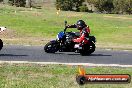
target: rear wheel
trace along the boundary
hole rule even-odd
[[[0,51],[3,47],[3,43],[1,39],[0,40]]]
[[[91,45],[89,50],[90,54],[94,52],[96,47],[94,43],[93,45]]]
[[[95,44],[90,45],[87,49],[86,47],[88,46],[83,47],[85,48],[81,50],[80,53],[82,56],[89,55],[90,55],[94,52],[96,47],[95,48]]]
[[[48,42],[44,47],[45,52],[50,53],[54,53],[58,51],[59,49],[58,43],[54,42]]]

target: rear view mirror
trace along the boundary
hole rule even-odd
[[[65,21],[65,27],[67,25],[67,21]]]

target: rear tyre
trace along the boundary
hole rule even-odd
[[[83,56],[91,55],[95,50],[96,46],[95,48],[95,44],[91,44],[93,45],[89,46],[89,48],[84,48],[84,49],[80,51],[80,54]]]
[[[3,47],[3,42],[0,38],[0,51]]]
[[[48,42],[44,47],[44,51],[48,53],[54,53],[58,51],[59,49],[58,43],[54,42]]]
[[[90,46],[89,54],[90,52],[90,54],[94,52],[96,47],[94,43],[93,45]]]

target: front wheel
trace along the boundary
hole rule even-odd
[[[44,47],[45,52],[50,53],[54,53],[58,51],[59,50],[59,46],[58,43],[54,42],[48,42]]]
[[[3,47],[3,42],[0,38],[0,51]]]

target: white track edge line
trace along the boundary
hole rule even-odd
[[[0,61],[0,64],[4,63],[15,64],[20,64],[18,63],[23,64],[56,64],[69,65],[76,65],[74,66],[78,65],[89,66],[93,67],[91,66],[99,67],[97,66],[104,67],[132,67],[132,65],[127,65],[113,64],[101,64],[87,63],[67,63],[53,62],[36,62],[22,61]]]

